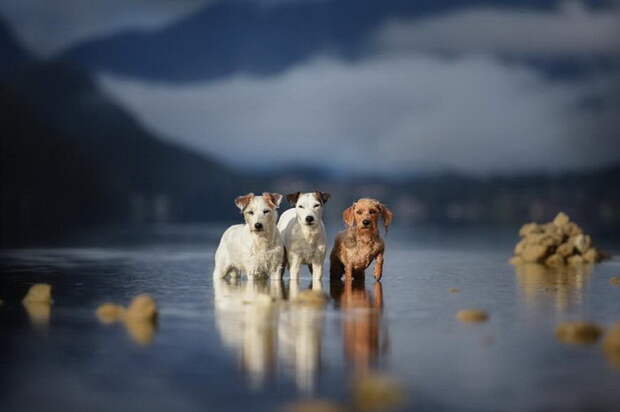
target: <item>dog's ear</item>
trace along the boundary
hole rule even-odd
[[[250,202],[254,196],[254,194],[252,193],[248,193],[248,194],[235,198],[235,205],[242,211],[245,209]]]
[[[323,205],[327,202],[331,195],[329,193],[317,191],[315,192],[315,196]]]
[[[291,193],[286,195],[286,198],[291,206],[296,206],[297,201],[301,193],[302,192],[297,192],[295,193]]]
[[[354,211],[355,203],[343,211],[343,219],[346,225],[350,227],[354,224]]]
[[[393,214],[386,206],[380,203],[379,206],[379,210],[383,220],[385,231],[387,233],[389,227],[392,221],[393,215]]]
[[[262,195],[270,204],[273,208],[278,208],[282,200],[283,197],[284,196],[278,193],[274,193],[264,192]]]

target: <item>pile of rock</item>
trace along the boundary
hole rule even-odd
[[[529,263],[540,263],[549,266],[578,265],[598,262],[604,259],[605,255],[593,247],[591,237],[585,234],[579,226],[570,220],[566,214],[560,212],[552,222],[544,224],[530,223],[523,225],[519,232],[521,239],[514,249],[515,256],[511,258],[510,263],[514,264]]]

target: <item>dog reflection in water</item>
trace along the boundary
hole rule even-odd
[[[357,375],[366,375],[375,365],[380,353],[385,352],[387,339],[382,332],[381,320],[383,305],[383,295],[382,284],[378,280],[372,287],[373,293],[366,289],[363,276],[350,280],[330,279],[330,294],[336,303],[337,307],[344,312],[343,323],[343,335],[345,356],[352,365]]]
[[[248,375],[252,387],[260,388],[280,364],[283,370],[288,371],[292,374],[300,390],[307,392],[313,391],[316,378],[320,363],[320,347],[324,308],[294,303],[295,298],[300,291],[299,280],[291,280],[287,289],[283,281],[263,278],[248,279],[245,283],[237,278],[229,279],[215,279],[214,281],[216,324],[224,344],[236,353],[243,369]],[[322,287],[321,280],[314,279],[311,286],[313,290],[320,291]]]

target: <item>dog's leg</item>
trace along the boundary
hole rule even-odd
[[[311,289],[315,291],[319,291],[319,292],[323,290],[322,280],[319,278],[313,277],[312,282]]]
[[[352,264],[348,264],[346,265],[345,266],[345,281],[351,281],[353,277],[353,268]]]
[[[339,259],[332,256],[330,259],[330,278],[333,279],[340,279],[342,275],[344,272],[344,266]]]
[[[293,279],[298,279],[299,277],[300,269],[301,265],[301,261],[298,256],[294,255],[289,255],[290,263],[289,261],[290,269],[290,278]]]
[[[323,273],[323,267],[322,263],[311,263],[313,264],[308,266],[312,269],[310,271],[312,275],[313,279],[322,279]]]
[[[381,279],[383,272],[383,268],[384,258],[383,251],[376,256],[376,261],[374,269],[374,276],[377,281]]]

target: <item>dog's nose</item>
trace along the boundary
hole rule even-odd
[[[362,222],[364,226],[368,226],[371,223],[370,220],[366,219],[365,218]]]
[[[263,224],[261,223],[255,223],[254,227],[258,230],[262,229],[263,228]]]
[[[314,217],[312,216],[306,216],[305,220],[306,220],[307,223],[310,223],[314,221]]]

